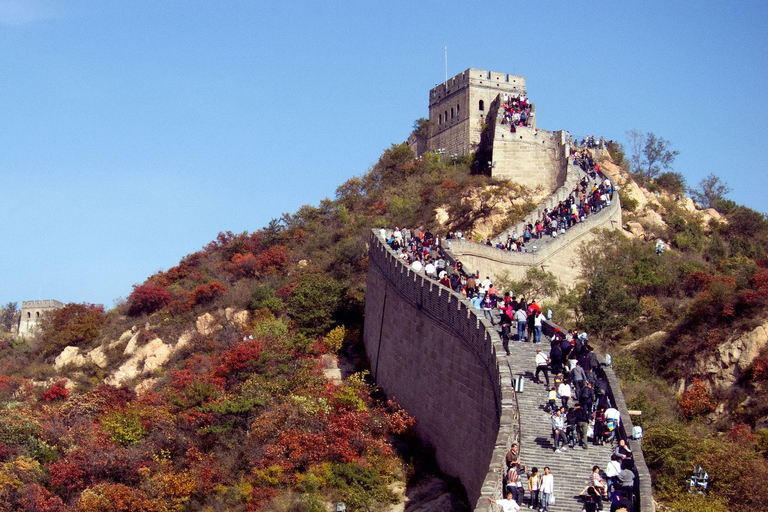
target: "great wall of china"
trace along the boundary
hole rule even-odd
[[[479,314],[462,295],[413,270],[397,256],[377,231],[371,232],[366,299],[364,340],[373,376],[378,385],[416,417],[419,436],[433,448],[442,471],[461,480],[475,511],[493,511],[488,498],[501,498],[506,453],[513,442],[521,444],[521,461],[540,468],[549,464],[555,476],[555,493],[558,498],[557,510],[579,512],[583,507],[575,497],[585,486],[593,465],[605,466],[610,456],[610,447],[595,447],[584,451],[553,454],[548,417],[541,407],[544,401],[544,386],[530,383],[536,346],[529,343],[510,342],[511,355],[506,357],[497,328]],[[617,193],[609,206],[568,230],[565,234],[540,245],[535,252],[512,253],[465,240],[452,240],[447,259],[461,259],[466,268],[494,277],[506,271],[514,278],[520,278],[528,267],[539,266],[561,276],[575,277],[578,270],[577,247],[598,236],[601,229],[616,229],[621,227],[621,208]],[[507,155],[521,154],[526,166],[536,159],[550,163],[550,174],[556,183],[549,187],[553,194],[523,221],[539,219],[544,208],[550,208],[569,195],[581,178],[580,169],[568,162],[567,149],[557,148],[557,141],[565,145],[565,132],[546,132],[525,128],[517,143],[551,145],[546,151],[505,150]],[[654,512],[650,477],[639,442],[631,437],[633,425],[616,376],[608,365],[601,368],[608,383],[610,400],[623,416],[619,436],[626,439],[635,454],[638,481],[635,490],[640,512]],[[472,74],[502,80],[503,75],[471,69],[456,78]],[[487,118],[495,126],[494,139],[502,137],[495,114]],[[524,376],[526,388],[516,391],[513,380]],[[549,337],[557,326],[548,321],[542,329]],[[485,102],[498,108],[498,100]]]

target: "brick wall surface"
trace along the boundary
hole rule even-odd
[[[365,314],[365,343],[375,381],[417,418],[417,429],[421,438],[435,448],[436,458],[443,471],[460,479],[473,503],[494,489],[483,490],[491,462],[501,463],[515,430],[511,425],[516,413],[509,374],[502,356],[497,356],[496,347],[501,345],[498,335],[459,295],[421,275],[416,274],[396,258],[387,245],[373,232],[371,239]],[[496,470],[487,485],[493,485],[501,474]]]

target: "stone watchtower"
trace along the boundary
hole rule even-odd
[[[523,76],[481,70],[470,68],[430,90],[429,103],[429,119],[431,123],[431,131],[427,143],[427,151],[434,151],[444,149],[446,155],[456,154],[462,156],[476,150],[481,142],[481,135],[494,101],[501,94],[520,95],[526,93],[526,84]]]
[[[437,152],[446,157],[453,155],[464,156],[474,152],[473,170],[484,172],[496,178],[513,181],[530,189],[548,195],[557,189],[565,180],[570,146],[565,132],[538,130],[536,123],[536,106],[529,100],[531,115],[526,126],[514,128],[503,120],[505,96],[527,95],[525,77],[471,68],[430,89],[429,106],[430,133],[425,140],[412,134],[407,143],[420,155],[426,152]]]
[[[21,337],[32,336],[35,332],[43,315],[48,312],[65,307],[63,303],[56,300],[34,300],[30,301],[22,301],[21,315],[18,328],[18,335]]]

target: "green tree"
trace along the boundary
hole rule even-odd
[[[531,267],[526,270],[525,277],[521,280],[514,280],[510,279],[508,273],[504,272],[496,278],[494,283],[496,287],[505,291],[513,291],[518,297],[523,296],[529,300],[536,299],[540,301],[543,297],[547,297],[555,299],[561,294],[562,288],[554,274],[538,267]]]
[[[658,177],[662,170],[670,169],[680,151],[670,150],[671,142],[651,132],[645,134],[637,130],[631,130],[626,133],[629,140],[632,153],[630,158],[631,172],[644,181]]]
[[[4,306],[0,308],[0,330],[6,331],[10,331],[17,325],[19,316],[18,305],[14,302],[9,302]]]
[[[425,140],[429,137],[430,129],[434,123],[430,120],[426,118],[422,117],[414,121],[413,128],[413,134],[417,137],[421,139]]]
[[[718,202],[724,199],[731,190],[727,183],[711,172],[708,176],[700,181],[697,188],[690,190],[690,194],[693,199],[705,208],[717,208]]]
[[[323,334],[330,330],[335,324],[334,315],[342,304],[344,286],[339,282],[322,274],[313,273],[302,276],[294,289],[288,302],[288,312],[291,318],[305,335],[313,337]]]

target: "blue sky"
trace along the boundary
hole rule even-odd
[[[334,195],[335,188],[350,177],[365,172],[389,144],[405,140],[416,118],[427,115],[428,90],[445,77],[444,47],[448,45],[448,69],[450,77],[470,67],[525,75],[540,127],[623,140],[628,129],[651,131],[671,141],[680,154],[673,168],[694,184],[713,171],[733,186],[732,199],[764,212],[766,191],[765,137],[768,129],[768,4],[762,1],[678,2],[568,2],[515,1],[465,2],[261,2],[0,0],[0,303],[45,298],[112,305],[115,299],[129,295],[132,286],[206,244],[220,231],[254,231],[281,214]]]

